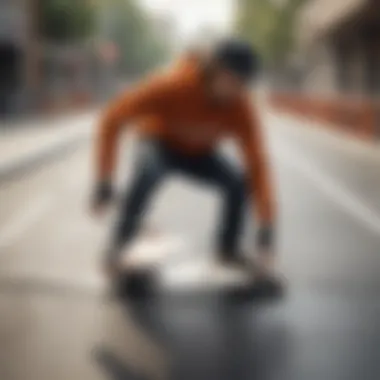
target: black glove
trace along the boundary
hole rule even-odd
[[[274,243],[274,230],[272,226],[268,225],[263,225],[265,226],[261,226],[258,232],[257,239],[257,244],[259,248],[265,249],[269,249],[273,247]]]
[[[114,197],[114,193],[113,188],[111,182],[107,181],[102,181],[97,184],[95,190],[93,198],[93,203],[94,207],[97,207],[108,204],[113,198]]]

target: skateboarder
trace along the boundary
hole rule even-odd
[[[234,40],[227,40],[216,44],[210,54],[191,54],[172,69],[148,79],[129,90],[109,106],[101,119],[96,145],[96,180],[92,207],[96,214],[102,213],[113,197],[113,178],[118,143],[125,127],[135,127],[142,141],[140,155],[118,217],[106,254],[106,268],[109,273],[116,274],[120,267],[120,257],[137,234],[151,198],[168,174],[179,173],[208,184],[218,192],[223,200],[219,231],[214,252],[220,260],[227,263],[239,263],[242,258],[239,248],[239,238],[247,205],[252,204],[260,224],[257,240],[257,247],[259,252],[257,264],[264,274],[273,271],[275,248],[275,209],[265,145],[261,136],[260,125],[250,91],[250,86],[258,71],[258,57],[248,44]],[[239,146],[245,166],[240,173],[216,148],[223,138],[231,138]]]

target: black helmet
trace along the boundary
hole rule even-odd
[[[228,39],[230,40],[225,40],[218,43],[214,51],[214,58],[216,63],[237,75],[245,81],[249,81],[257,75],[260,65],[258,56],[252,47],[247,43],[243,41],[234,39]]]

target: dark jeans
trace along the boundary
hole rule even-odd
[[[157,141],[149,141],[142,144],[130,187],[126,193],[114,233],[110,257],[118,255],[122,248],[134,238],[138,232],[142,220],[152,196],[168,174],[180,174],[201,181],[214,187],[219,191],[224,200],[220,222],[220,228],[216,250],[222,255],[235,255],[238,249],[238,242],[244,218],[244,207],[246,199],[245,179],[234,166],[220,154],[215,152],[200,156],[189,156],[173,151],[162,143]]]

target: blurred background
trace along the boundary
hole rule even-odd
[[[76,2],[61,0],[48,0],[38,1],[22,0],[1,2],[1,74],[2,92],[1,110],[3,117],[30,114],[43,114],[47,112],[64,112],[77,108],[91,106],[113,94],[120,84],[124,84],[137,78],[168,58],[173,48],[174,21],[169,15],[155,12],[153,8],[142,2],[118,0],[104,1],[81,0]]]
[[[74,2],[67,0],[1,0],[1,56],[0,119],[13,119],[38,115],[55,114],[92,107],[112,96],[129,83],[155,67],[169,62],[177,54],[195,43],[228,33],[239,34],[251,41],[266,62],[265,81],[274,91],[272,99],[276,107],[284,107],[292,112],[313,116],[338,125],[343,125],[360,135],[377,135],[378,108],[374,102],[379,91],[378,6],[375,1],[350,0],[346,1],[266,0],[215,0],[205,3],[200,1],[140,0],[111,0],[107,1],[85,0]]]
[[[340,379],[379,379],[380,309],[380,1],[369,0],[0,0],[0,378],[5,380],[96,379],[150,379],[165,368],[170,357],[177,373],[172,379]],[[173,298],[124,306],[104,301],[99,259],[113,216],[97,222],[88,215],[88,204],[93,185],[93,136],[100,112],[109,100],[148,74],[171,64],[189,49],[210,43],[223,35],[242,35],[257,49],[265,65],[253,95],[260,114],[279,207],[279,266],[289,283],[289,295],[279,302],[262,304],[255,301],[241,308],[213,300]],[[171,239],[177,253],[181,251],[184,265],[211,252],[219,202],[209,191],[173,179],[158,196],[146,224]],[[136,150],[133,135],[122,150],[118,181],[121,191],[127,186]],[[222,148],[233,161],[238,156],[229,142]],[[248,222],[245,243],[252,242],[252,225]]]

